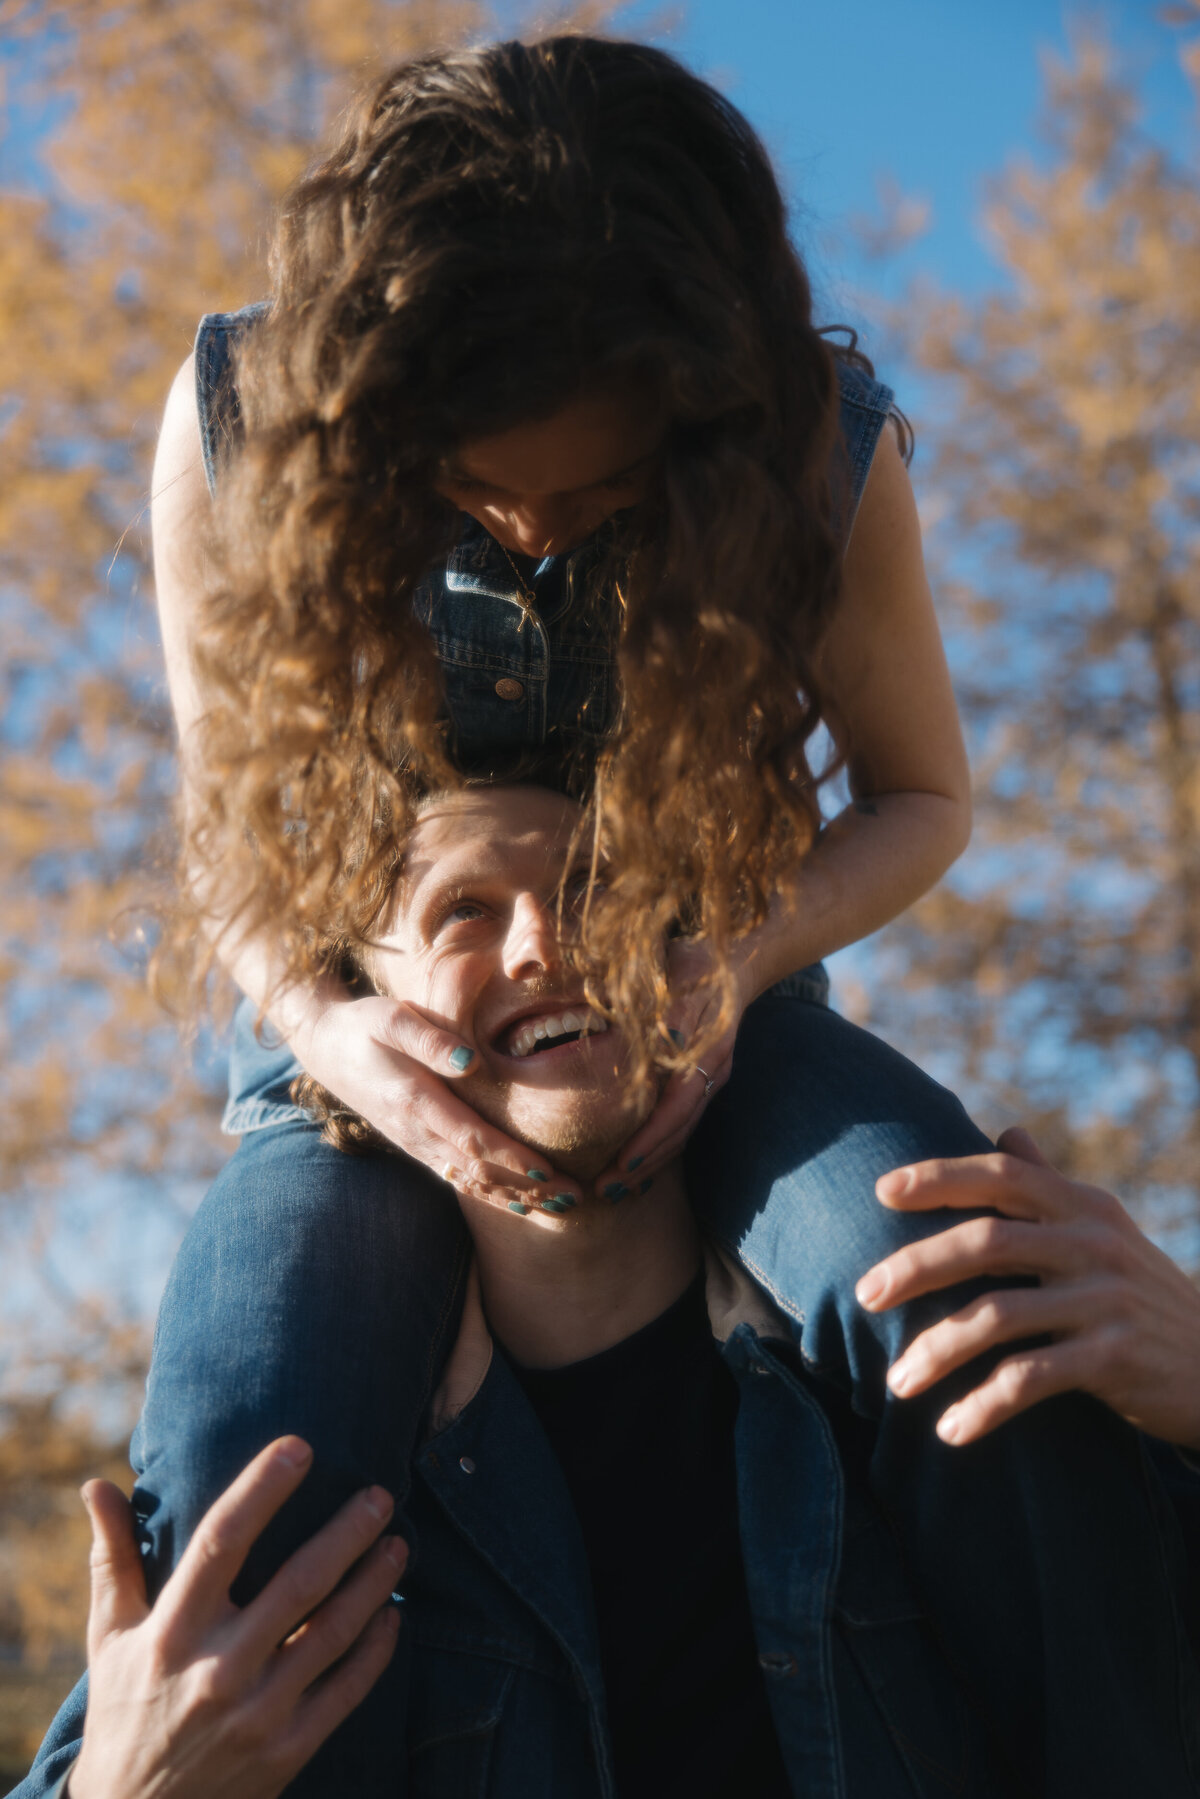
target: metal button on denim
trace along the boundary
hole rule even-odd
[[[793,1656],[785,1652],[767,1652],[759,1655],[759,1664],[766,1673],[789,1676],[797,1672],[797,1664]]]
[[[467,1456],[463,1456],[460,1460],[459,1466],[464,1473],[471,1474],[475,1471],[476,1465],[473,1459]]]
[[[504,676],[496,682],[494,691],[502,700],[513,701],[520,700],[524,694],[524,683],[512,677]]]

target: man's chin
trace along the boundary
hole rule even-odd
[[[458,1084],[458,1090],[486,1120],[547,1158],[557,1172],[585,1183],[612,1165],[618,1151],[649,1115],[657,1096],[649,1084],[639,1093],[626,1088],[544,1088],[473,1080]]]

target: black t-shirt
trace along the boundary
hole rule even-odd
[[[561,1463],[577,1512],[590,1566],[620,1799],[659,1799],[675,1792],[693,1799],[787,1799],[790,1794],[757,1660],[738,1534],[734,1442],[737,1390],[711,1334],[702,1273],[675,1304],[636,1334],[593,1358],[553,1371],[513,1367]]]

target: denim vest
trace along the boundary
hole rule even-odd
[[[471,773],[496,770],[529,756],[555,761],[594,750],[614,722],[616,700],[614,659],[615,615],[601,602],[582,603],[588,564],[603,545],[596,536],[565,556],[545,558],[533,575],[534,608],[522,593],[504,551],[482,527],[464,514],[462,535],[442,568],[425,580],[414,601],[415,609],[433,637],[443,673],[456,762]],[[205,468],[211,492],[215,490],[221,458],[236,436],[240,411],[232,383],[231,344],[266,311],[267,302],[257,302],[236,312],[207,314],[200,323],[195,344],[196,394]],[[839,465],[839,515],[848,541],[879,437],[895,401],[892,390],[839,360],[837,368],[842,459]]]

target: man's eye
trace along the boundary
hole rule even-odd
[[[484,916],[482,908],[473,902],[461,901],[451,906],[438,920],[438,929],[443,928],[449,924],[471,922]]]

